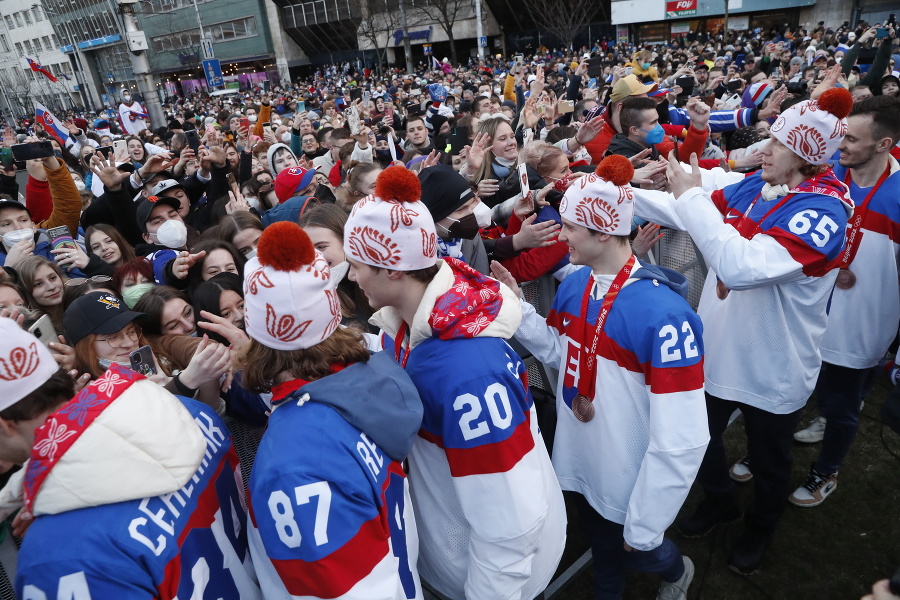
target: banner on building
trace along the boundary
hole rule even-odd
[[[666,0],[666,18],[671,19],[682,18],[696,15],[698,0]]]

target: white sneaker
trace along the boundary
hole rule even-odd
[[[838,473],[825,476],[812,469],[806,482],[795,490],[789,497],[789,501],[793,504],[800,507],[814,507],[820,505],[832,492],[836,490],[838,484],[837,479]]]
[[[695,569],[693,563],[689,557],[683,556],[685,571],[679,580],[675,582],[662,582],[658,593],[657,600],[686,600],[687,594],[687,590],[694,576]]]
[[[741,483],[747,482],[753,478],[753,474],[751,470],[749,456],[745,455],[741,460],[732,465],[729,471],[730,478],[735,481]]]
[[[795,440],[802,443],[817,443],[822,441],[826,425],[826,418],[819,416],[814,419],[805,429],[795,432],[794,437]]]

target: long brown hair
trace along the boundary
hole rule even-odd
[[[76,343],[74,347],[75,353],[75,368],[80,373],[90,373],[93,379],[95,379],[103,374],[106,369],[100,365],[98,356],[95,350],[94,346],[97,334],[92,333],[87,335]],[[138,342],[138,347],[150,344],[149,343],[142,330]],[[132,323],[128,323],[126,327]]]
[[[62,332],[63,326],[64,303],[61,301],[58,305],[50,307],[37,304],[33,295],[34,283],[37,270],[43,266],[48,266],[57,274],[61,281],[62,291],[64,291],[64,283],[68,278],[57,264],[41,256],[33,255],[25,258],[19,262],[16,268],[20,278],[20,288],[24,294],[27,305],[31,308],[40,310],[50,316],[54,326],[58,332]]]
[[[328,338],[310,348],[290,351],[272,349],[252,339],[238,356],[238,362],[242,369],[242,381],[245,388],[258,393],[270,391],[279,375],[286,372],[292,378],[314,381],[331,374],[333,365],[340,364],[349,365],[355,363],[368,361],[370,355],[364,344],[362,332],[352,327],[338,327]]]
[[[91,246],[91,237],[96,233],[101,233],[106,235],[118,246],[121,256],[121,264],[112,266],[119,266],[135,258],[134,250],[117,229],[109,224],[101,223],[96,224],[96,225],[89,227],[85,233],[85,248],[88,255],[94,255]]]
[[[479,121],[477,125],[477,133],[485,133],[490,136],[489,145],[485,150],[484,155],[484,159],[481,166],[476,173],[472,180],[473,183],[477,183],[489,177],[492,167],[491,167],[494,157],[491,147],[497,132],[502,123],[512,127],[510,123],[506,119],[498,117],[492,117]],[[513,136],[516,131],[513,130]]]

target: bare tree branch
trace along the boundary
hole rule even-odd
[[[576,36],[584,30],[598,10],[598,5],[603,4],[580,0],[525,0],[525,3],[539,27],[544,28],[564,43],[567,48],[571,47]]]
[[[408,5],[425,15],[429,20],[437,22],[446,34],[451,48],[451,55],[453,64],[459,64],[457,50],[455,45],[454,26],[457,21],[469,17],[473,6],[471,0],[400,0],[406,1]]]

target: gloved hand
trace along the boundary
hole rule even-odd
[[[448,90],[439,83],[434,83],[427,86],[426,87],[430,95],[431,100],[434,102],[444,102],[446,99],[448,94]]]

